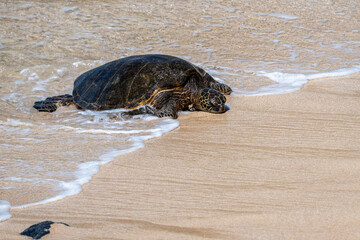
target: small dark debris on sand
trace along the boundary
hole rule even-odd
[[[50,230],[51,225],[55,223],[55,222],[51,221],[44,221],[33,225],[26,229],[21,233],[19,234],[23,235],[28,236],[34,239],[39,239],[46,235],[50,233],[49,228]],[[66,226],[70,226],[68,224],[60,222],[56,222],[56,225],[57,224],[62,224]]]

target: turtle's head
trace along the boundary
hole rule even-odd
[[[197,108],[202,111],[213,113],[224,113],[226,110],[225,106],[226,98],[223,94],[213,89],[209,88],[205,88],[205,89],[201,91],[198,101]]]

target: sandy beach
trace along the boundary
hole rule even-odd
[[[4,1],[0,3],[0,110],[0,150],[2,157],[0,164],[0,225],[0,239],[31,239],[19,234],[32,225],[47,220],[60,223],[51,225],[50,234],[40,239],[238,239],[243,240],[360,239],[360,64],[360,7],[356,1],[264,1],[256,4],[252,1],[172,1],[117,1],[58,1]],[[219,115],[202,112],[181,113],[178,120],[149,119],[145,117],[122,122],[112,121],[106,114],[63,107],[53,114],[38,113],[32,106],[34,102],[49,96],[72,93],[74,79],[82,73],[110,61],[128,56],[149,53],[161,53],[180,57],[204,69],[215,78],[231,86],[235,92],[228,97],[229,111]],[[101,157],[107,154],[118,157],[101,162]]]
[[[104,166],[84,188],[81,194],[52,203],[11,211],[13,218],[0,224],[3,239],[27,239],[18,234],[30,225],[46,220],[68,223],[70,227],[55,223],[50,229],[51,233],[42,239],[358,239],[360,235],[360,208],[358,204],[360,197],[359,185],[360,157],[359,74],[354,74],[346,77],[322,79],[310,82],[300,91],[290,94],[255,97],[230,97],[231,110],[221,115],[212,115],[204,113],[196,113],[179,116],[180,127],[160,138],[148,141],[145,148],[122,156]],[[336,81],[342,81],[343,85],[339,88]]]

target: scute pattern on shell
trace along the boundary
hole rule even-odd
[[[161,90],[177,88],[185,85],[192,75],[196,74],[201,78],[204,72],[203,70],[182,59],[176,57],[165,55],[151,54],[153,55],[141,55],[128,57],[113,61],[86,72],[78,77],[75,82],[73,91],[74,101],[82,108],[93,110],[103,110],[119,108],[134,108],[143,104],[157,92]]]

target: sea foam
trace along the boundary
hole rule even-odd
[[[112,161],[117,157],[124,154],[132,152],[144,147],[145,145],[144,141],[156,137],[160,137],[165,133],[171,131],[179,126],[179,121],[172,119],[164,119],[157,124],[155,128],[144,131],[141,133],[147,133],[146,135],[136,136],[131,136],[129,140],[133,143],[130,148],[120,150],[114,149],[102,155],[95,161],[91,161],[79,164],[77,169],[75,173],[76,179],[72,181],[64,182],[66,181],[59,181],[59,186],[62,190],[59,194],[53,197],[40,201],[32,203],[17,206],[13,206],[10,208],[22,208],[56,201],[64,198],[68,196],[75,195],[82,191],[82,185],[90,181],[93,175],[99,171],[100,166]],[[11,217],[11,215],[7,215],[10,205],[7,201],[0,201],[0,221],[5,220]],[[104,133],[115,133],[110,131]],[[2,208],[4,209],[2,214]]]
[[[4,200],[0,200],[0,222],[10,218],[12,216],[9,212],[10,207],[10,203],[9,202]]]
[[[269,72],[271,73],[261,72],[257,73],[258,76],[264,76],[277,83],[266,86],[261,87],[253,91],[236,89],[235,93],[240,95],[251,96],[267,95],[291,93],[300,89],[310,80],[331,77],[336,77],[348,75],[360,72],[360,65],[356,65],[349,68],[344,68],[328,72],[309,74],[298,74],[278,72]]]

